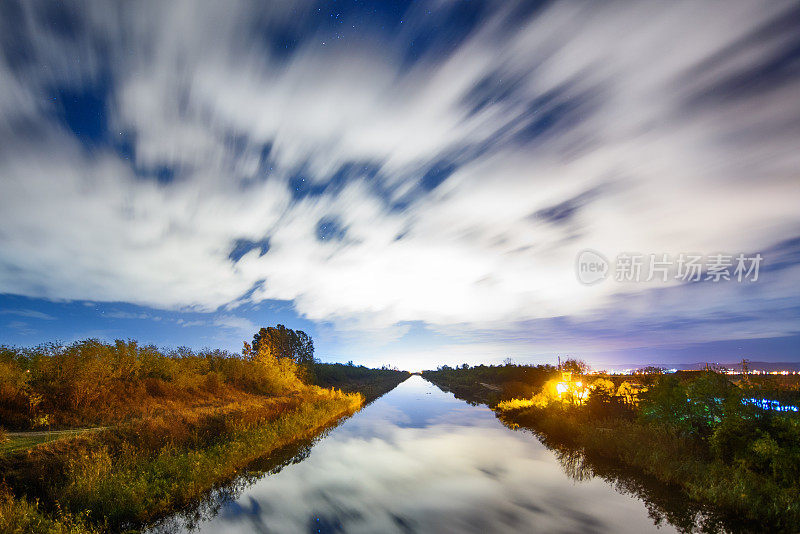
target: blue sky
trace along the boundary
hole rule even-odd
[[[132,338],[164,346],[217,347],[235,350],[261,326],[280,323],[312,333],[321,359],[416,368],[465,362],[553,361],[558,354],[579,356],[593,363],[800,360],[800,138],[799,11],[793,3],[595,3],[438,0],[429,2],[141,2],[125,4],[2,2],[0,17],[0,343],[26,345],[55,340]],[[576,257],[588,248],[613,261],[622,254],[701,255],[706,264],[700,282],[682,280],[672,264],[666,280],[582,284],[576,275]],[[717,254],[763,256],[758,280],[706,281],[708,259]]]

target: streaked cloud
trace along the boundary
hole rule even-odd
[[[43,320],[56,320],[56,317],[43,312],[27,309],[6,309],[4,310],[0,310],[0,314],[5,315],[13,315],[17,316]]]
[[[487,334],[527,346],[606,341],[613,347],[798,334],[797,238],[800,234],[800,151],[800,78],[796,73],[799,11],[789,2],[599,4],[552,3],[530,11],[513,2],[441,2],[368,12],[342,11],[333,23],[318,13],[314,2],[202,4],[189,2],[74,5],[6,2],[2,8],[0,88],[0,292],[40,298],[130,303],[168,310],[203,311],[230,309],[213,322],[243,334],[255,326],[234,312],[237,305],[271,299],[291,301],[298,314],[336,329],[398,339],[412,321],[463,341],[480,342]],[[580,285],[572,272],[576,253],[588,247],[612,257],[625,250],[648,253],[773,251],[767,262],[784,258],[785,266],[766,273],[757,284]],[[721,312],[736,318],[720,324]]]

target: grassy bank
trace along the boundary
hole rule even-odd
[[[23,498],[15,499],[12,493],[3,487],[0,491],[0,532],[7,534],[45,533],[52,534],[92,534],[100,532],[86,522],[84,518],[70,515],[62,512],[54,515],[43,513],[36,502],[32,503]]]
[[[546,380],[552,373],[540,368],[540,387],[534,395],[498,400],[492,405],[500,419],[511,428],[522,427],[532,430],[551,448],[576,451],[585,457],[631,469],[673,487],[693,502],[706,506],[727,523],[744,530],[795,532],[800,521],[800,420],[796,413],[765,410],[748,401],[752,399],[780,399],[785,402],[796,400],[797,388],[762,379],[737,378],[733,380],[719,373],[699,372],[668,375],[654,374],[630,377],[585,375],[573,375],[566,383],[560,375]],[[456,388],[473,401],[484,394],[485,387],[475,382],[475,374],[465,369],[430,373],[425,377],[448,389]],[[483,380],[493,380],[485,371],[479,376]],[[504,383],[498,376],[493,383]]]
[[[615,419],[594,420],[577,410],[561,410],[555,407],[542,408],[519,408],[499,412],[500,419],[510,426],[528,428],[546,437],[551,444],[565,445],[590,456],[615,461],[638,470],[662,482],[681,489],[687,497],[699,503],[711,505],[714,511],[727,517],[740,519],[742,524],[761,530],[793,532],[800,519],[800,495],[795,487],[785,487],[768,477],[737,466],[716,461],[701,442],[664,427]]]
[[[200,497],[216,484],[227,481],[250,462],[293,441],[309,437],[342,416],[350,415],[361,407],[361,396],[322,390],[307,393],[283,407],[281,413],[243,419],[237,415],[213,415],[191,424],[180,422],[165,434],[148,421],[140,426],[129,425],[89,436],[60,441],[3,457],[0,462],[8,486],[32,491],[43,503],[43,511],[88,511],[86,517],[92,524],[104,526],[114,531],[138,526],[178,508]]]
[[[360,392],[341,392],[343,386],[356,390],[352,379],[325,389],[305,382],[310,373],[291,358],[278,356],[266,342],[239,355],[216,351],[193,352],[185,349],[167,353],[127,341],[109,345],[90,340],[63,347],[52,345],[30,349],[0,348],[0,424],[16,430],[0,447],[0,532],[80,532],[133,530],[200,500],[210,489],[229,481],[252,462],[297,441],[311,438],[328,426],[362,408],[366,399]],[[360,383],[371,397],[387,392],[400,380],[400,373],[377,370],[360,371]],[[61,430],[78,426],[81,430],[78,434]]]

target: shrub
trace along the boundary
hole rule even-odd
[[[538,388],[535,387],[520,381],[512,381],[504,384],[502,390],[502,399],[528,398],[532,397]]]
[[[11,534],[37,533],[46,534],[86,534],[99,532],[87,524],[84,516],[74,516],[61,511],[56,518],[50,517],[42,512],[36,502],[30,502],[25,499],[15,499],[10,491],[4,487],[0,487],[0,532]]]
[[[266,344],[262,344],[262,350],[241,355],[218,350],[193,351],[184,347],[167,352],[159,351],[155,346],[141,346],[134,341],[117,341],[111,344],[89,339],[68,345],[46,344],[31,348],[13,348],[0,346],[0,424],[17,428],[78,426],[110,423],[147,414],[148,407],[155,402],[165,406],[171,401],[199,395],[222,395],[234,390],[259,395],[283,395],[301,391],[306,386],[300,378],[301,367],[289,357],[275,357]]]

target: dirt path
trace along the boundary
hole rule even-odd
[[[56,437],[74,435],[86,432],[98,431],[106,429],[110,427],[105,426],[103,427],[91,427],[60,430],[36,431],[19,431],[13,432],[9,431],[5,433],[8,438],[42,437]]]
[[[106,429],[110,427],[89,427],[85,428],[81,428],[61,430],[37,431],[7,432],[5,433],[7,440],[0,442],[0,455],[20,450],[30,449],[40,444],[52,442]]]

